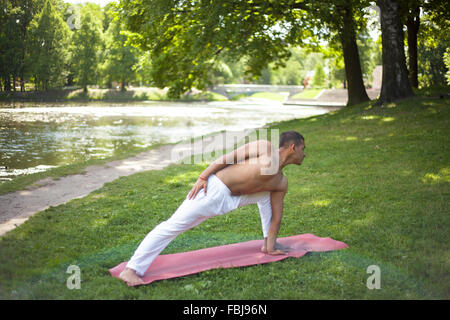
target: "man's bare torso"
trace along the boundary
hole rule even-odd
[[[215,174],[230,190],[233,195],[251,194],[263,191],[278,191],[284,189],[288,181],[279,169],[274,175],[262,174],[264,168],[270,167],[270,159],[268,155],[262,155],[258,158],[246,159],[246,160],[236,164],[232,164],[217,172]]]

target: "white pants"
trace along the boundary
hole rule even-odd
[[[134,269],[139,276],[143,276],[146,271],[153,261],[160,253],[176,236],[185,231],[192,228],[211,217],[224,214],[244,205],[256,203],[258,205],[262,224],[263,236],[267,237],[268,232],[270,225],[272,213],[270,198],[270,192],[267,191],[246,195],[233,196],[228,188],[216,175],[212,174],[208,177],[207,192],[206,196],[203,189],[200,190],[194,199],[189,200],[188,196],[169,219],[159,224],[144,238],[127,264],[127,267]]]

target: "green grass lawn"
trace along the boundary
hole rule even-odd
[[[284,101],[285,99],[285,98],[282,94],[274,92],[258,92],[249,96],[250,98],[259,99],[265,99],[279,101]]]
[[[349,245],[348,249],[322,253],[311,253],[299,259],[289,258],[279,262],[242,268],[210,270],[199,274],[155,282],[149,285],[133,288],[110,276],[108,269],[129,258],[139,243],[152,228],[170,216],[182,202],[200,173],[208,165],[173,165],[164,170],[143,172],[115,180],[86,197],[40,212],[0,239],[0,299],[450,299],[449,187],[450,179],[450,102],[443,99],[418,97],[378,108],[369,103],[346,108],[327,114],[272,125],[281,131],[297,130],[305,136],[307,156],[302,166],[288,166],[283,170],[289,181],[280,236],[310,233],[343,241]],[[250,205],[208,220],[176,238],[163,253],[173,253],[261,238],[261,229],[257,205]],[[69,290],[66,286],[68,265],[78,265],[81,270],[81,290]],[[378,265],[381,271],[381,290],[369,290],[366,286],[369,265]]]
[[[292,96],[291,99],[313,99],[324,89],[307,89],[305,90]]]
[[[234,95],[230,100],[235,101],[237,101],[241,99],[261,99],[279,101],[283,101],[285,100],[285,96],[283,94],[275,92],[258,92],[254,93],[242,93]]]

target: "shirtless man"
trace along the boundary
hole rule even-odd
[[[290,249],[276,242],[282,219],[284,198],[288,188],[287,178],[283,175],[282,170],[288,164],[300,165],[305,157],[305,144],[303,136],[295,131],[286,131],[281,134],[280,138],[279,149],[275,150],[270,142],[266,140],[260,140],[249,143],[221,157],[210,164],[201,174],[184,201],[170,219],[157,226],[145,237],[119,277],[130,285],[136,285],[143,284],[142,276],[159,253],[179,234],[199,224],[210,217],[227,213],[243,205],[257,203],[260,211],[264,237],[264,243],[261,251],[267,254],[274,255],[285,254]]]

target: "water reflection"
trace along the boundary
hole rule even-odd
[[[325,113],[334,109],[318,107],[285,106],[278,102],[226,102],[192,103],[159,102],[115,103],[62,103],[22,103],[18,105],[2,105],[0,109],[0,181],[12,180],[15,176],[46,170],[52,167],[83,161],[93,158],[104,158],[134,149],[147,147],[157,143],[169,143],[222,130],[240,130],[260,127],[269,122],[279,121]]]

